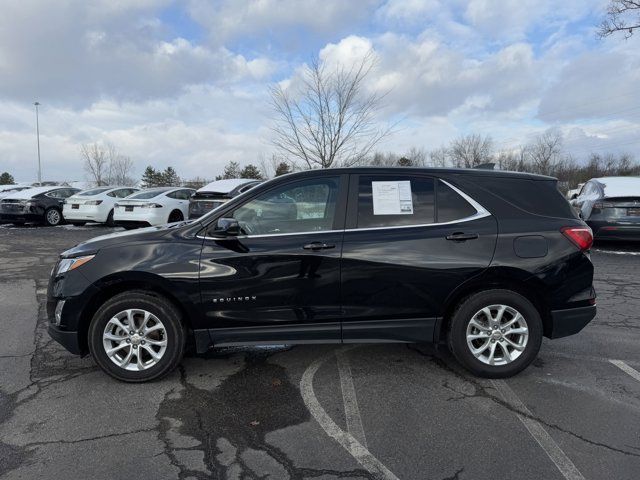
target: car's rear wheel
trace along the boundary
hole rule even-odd
[[[496,289],[482,291],[468,297],[458,306],[451,319],[449,334],[449,346],[454,356],[463,366],[476,375],[489,378],[502,378],[514,375],[526,368],[535,358],[540,348],[543,331],[542,321],[539,313],[535,307],[527,298],[513,291]]]
[[[168,220],[168,223],[172,223],[177,222],[184,220],[184,217],[181,211],[177,210],[175,210],[170,213]]]
[[[114,215],[114,211],[112,208],[109,213],[105,223],[109,227],[113,227],[115,226]]]
[[[61,214],[60,210],[54,207],[51,207],[45,211],[44,219],[46,224],[49,226],[56,226],[61,224],[63,220],[62,214]]]
[[[89,345],[92,356],[101,369],[116,379],[127,382],[143,382],[159,378],[171,372],[179,363],[184,355],[186,334],[179,311],[168,301],[164,298],[143,292],[130,292],[117,295],[103,304],[93,317],[89,330]]]

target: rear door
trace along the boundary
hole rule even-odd
[[[344,312],[343,341],[432,341],[436,319],[442,316],[445,299],[463,282],[481,273],[491,262],[496,241],[497,227],[495,219],[480,205],[454,186],[431,176],[412,174],[403,175],[381,174],[351,175],[347,224],[343,244],[342,269],[342,299]]]

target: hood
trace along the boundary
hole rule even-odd
[[[72,257],[91,254],[95,253],[101,249],[127,243],[144,242],[160,238],[176,229],[192,223],[194,221],[184,221],[174,223],[137,229],[133,230],[113,233],[96,237],[81,243],[62,253],[61,257]]]

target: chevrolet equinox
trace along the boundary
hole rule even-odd
[[[51,274],[47,302],[50,335],[74,354],[91,354],[103,371],[122,381],[139,382],[160,378],[178,365],[188,344],[201,353],[214,346],[258,344],[351,343],[360,342],[429,342],[447,345],[457,360],[475,375],[496,378],[514,375],[528,366],[537,355],[543,337],[556,338],[578,333],[596,314],[593,267],[588,254],[593,235],[557,189],[556,179],[538,175],[470,169],[349,168],[308,171],[286,175],[261,184],[196,220],[97,237],[62,253]]]

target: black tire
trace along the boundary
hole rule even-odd
[[[114,211],[115,210],[111,209],[105,222],[106,226],[111,227],[115,227],[116,225],[114,219],[113,220],[114,215]]]
[[[49,226],[57,226],[63,224],[64,220],[61,212],[58,208],[54,207],[50,207],[45,211],[44,216],[44,223]]]
[[[451,318],[448,339],[450,350],[461,365],[477,376],[488,378],[504,378],[512,376],[522,371],[536,358],[541,345],[543,333],[543,325],[539,312],[527,298],[513,291],[500,289],[493,289],[479,292],[468,297],[459,304]],[[467,328],[474,316],[484,308],[493,305],[505,305],[514,309],[524,317],[528,331],[528,338],[524,350],[512,361],[503,365],[492,365],[485,363],[474,356],[467,342]],[[487,342],[497,343],[488,337]],[[505,356],[501,349],[498,355]],[[479,340],[481,346],[484,339]],[[497,344],[495,349],[499,350]]]
[[[184,217],[181,211],[177,210],[173,210],[170,214],[168,218],[168,223],[180,222],[180,221],[184,220]]]
[[[133,383],[145,382],[160,378],[174,370],[182,359],[185,351],[186,331],[182,322],[180,313],[174,305],[163,297],[149,294],[143,291],[133,291],[116,295],[107,301],[98,309],[91,322],[88,334],[89,349],[95,361],[101,369],[111,376],[121,381]],[[164,353],[155,365],[143,370],[127,370],[115,364],[107,354],[103,342],[103,334],[110,319],[119,313],[129,309],[142,309],[156,316],[165,327],[167,344]]]

